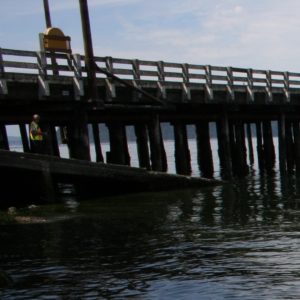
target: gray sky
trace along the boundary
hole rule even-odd
[[[227,66],[284,71],[300,72],[300,0],[139,0],[88,0],[95,56],[109,56],[134,59],[157,60],[182,63],[191,63],[204,65]],[[0,47],[27,50],[39,50],[39,42],[38,33],[45,31],[43,0],[1,0],[0,21]],[[78,0],[49,0],[53,26],[61,28],[66,35],[71,36],[71,42],[73,53],[83,54],[83,46],[79,5]]]
[[[95,56],[108,56],[177,62],[229,66],[286,71],[300,71],[300,0],[159,0],[89,0],[90,14]],[[39,50],[38,33],[44,31],[45,25],[42,0],[1,0],[0,23],[0,47],[30,50]],[[53,26],[61,28],[65,34],[71,36],[73,52],[83,53],[83,47],[78,0],[49,0]]]

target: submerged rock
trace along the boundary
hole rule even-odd
[[[17,210],[16,207],[9,207],[7,211],[8,214],[12,215],[16,214]]]
[[[38,208],[38,207],[39,206],[32,204],[28,206],[29,211],[30,210],[34,210]]]

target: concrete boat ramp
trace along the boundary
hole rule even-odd
[[[0,167],[2,176],[1,193],[2,194],[0,206],[5,207],[15,205],[25,205],[35,203],[48,203],[59,201],[58,188],[59,185],[70,184],[75,187],[76,195],[80,198],[96,197],[103,196],[128,193],[157,191],[187,188],[195,188],[212,185],[221,184],[222,182],[217,180],[148,171],[144,169],[126,166],[91,162],[80,160],[59,158],[54,156],[41,155],[28,153],[0,150]]]

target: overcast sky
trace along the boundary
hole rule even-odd
[[[139,0],[88,0],[90,11],[90,17],[95,55],[154,60],[161,60],[174,62],[218,65],[300,72],[300,0]],[[43,0],[1,0],[0,23],[0,47],[30,50],[39,50],[38,32],[44,32],[45,26]],[[65,34],[71,36],[71,43],[74,52],[83,54],[83,44],[78,0],[49,0],[53,26],[61,28]]]

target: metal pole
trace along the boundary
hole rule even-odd
[[[48,28],[52,27],[51,17],[50,13],[49,4],[48,0],[43,0],[44,6],[45,19],[46,23],[46,27]],[[57,69],[57,63],[55,57],[51,55],[51,62],[54,68],[53,71],[53,75],[59,75],[59,73]]]
[[[48,0],[43,0],[44,4],[44,10],[45,14],[46,26],[47,28],[52,27],[50,12]]]
[[[89,100],[99,100],[98,97],[97,87],[96,82],[96,70],[94,60],[94,58],[92,40],[90,24],[88,7],[87,0],[79,0],[81,17],[83,37],[84,42],[85,56],[85,63],[87,71],[88,79],[88,90],[89,88],[88,94]]]

